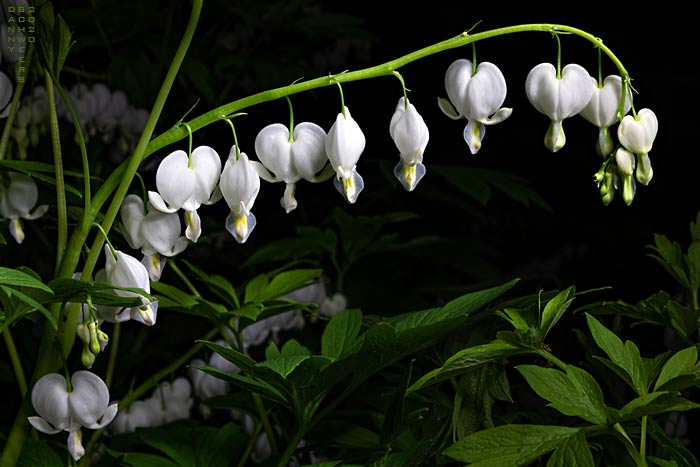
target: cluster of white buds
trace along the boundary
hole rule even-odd
[[[83,84],[76,84],[66,91],[66,95],[80,123],[86,140],[97,137],[109,148],[111,158],[118,162],[133,151],[149,115],[147,111],[129,104],[126,94],[120,90],[110,90],[106,84],[98,82],[90,86]],[[21,99],[12,131],[12,135],[18,149],[20,159],[25,159],[28,148],[37,146],[41,136],[48,133],[48,104],[45,86],[38,85],[33,88],[32,92]],[[58,116],[61,120],[72,124],[72,118],[63,100],[56,98],[56,107]],[[3,101],[4,89],[2,76],[0,76],[0,108]]]
[[[121,410],[109,427],[112,433],[117,434],[133,432],[138,428],[154,427],[159,426],[178,420],[190,418],[194,401],[192,397],[192,387],[190,381],[185,377],[177,377],[172,382],[166,381],[161,383],[156,387],[148,398],[132,402],[126,409]]]

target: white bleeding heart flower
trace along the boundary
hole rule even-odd
[[[35,208],[38,198],[38,189],[34,180],[30,177],[24,174],[12,172],[8,172],[5,176],[0,173],[0,219],[9,219],[10,223],[10,232],[12,236],[18,244],[22,243],[25,237],[22,220],[34,220],[44,215],[48,209],[48,205],[41,205]]]
[[[65,430],[69,432],[67,447],[74,460],[78,460],[86,453],[82,444],[82,437],[81,428],[100,429],[108,425],[116,416],[118,409],[118,403],[109,404],[110,400],[109,391],[105,383],[100,377],[89,371],[82,370],[74,373],[71,377],[71,384],[72,390],[69,391],[65,377],[57,373],[51,373],[41,377],[33,386],[31,396],[31,402],[38,415],[28,417],[29,423],[38,430],[47,434],[55,434]]]
[[[526,94],[531,104],[540,112],[550,118],[551,122],[544,140],[545,145],[551,152],[556,152],[564,146],[566,141],[563,125],[564,120],[580,113],[589,103],[595,88],[595,84],[586,70],[578,64],[568,64],[561,71],[561,75],[557,76],[557,70],[551,63],[541,63],[533,68],[528,74],[525,85]]]
[[[313,182],[319,181],[316,175],[326,164],[328,160],[325,150],[326,132],[319,126],[310,122],[302,122],[294,127],[292,135],[287,127],[279,123],[268,125],[259,132],[255,140],[255,150],[258,157],[266,169],[272,172],[275,176],[269,180],[275,182],[284,182],[286,186],[284,195],[281,199],[281,204],[288,213],[297,207],[297,202],[294,196],[296,182],[302,179]]]
[[[240,244],[245,242],[256,225],[256,219],[251,211],[260,189],[260,177],[257,170],[246,154],[241,152],[236,159],[236,147],[233,145],[221,175],[219,185],[223,196],[230,209],[230,213],[226,220],[226,229]]]
[[[148,212],[144,212],[144,202],[140,197],[134,194],[129,194],[124,199],[120,208],[120,214],[122,222],[125,228],[123,234],[130,246],[135,249],[140,249],[144,256],[142,262],[149,272],[149,276],[152,281],[159,281],[168,256],[173,257],[185,250],[188,245],[188,239],[181,235],[181,225],[179,217],[176,213],[165,213],[153,208],[151,202],[147,203]]]
[[[608,75],[600,85],[594,77],[590,78],[595,85],[590,101],[580,113],[583,118],[599,128],[599,135],[596,150],[599,155],[606,157],[613,151],[614,145],[608,129],[619,121],[618,114],[622,93],[622,81],[620,76],[616,75]],[[624,103],[622,115],[624,115],[631,109],[632,99],[630,88],[626,86],[627,92],[627,96]]]
[[[217,184],[221,173],[221,161],[219,155],[213,148],[206,146],[199,146],[193,150],[190,159],[185,151],[179,150],[173,152],[164,158],[159,165],[156,175],[156,184],[158,192],[149,191],[148,195],[153,208],[165,213],[173,213],[181,209],[185,210],[186,228],[186,237],[194,242],[198,240],[201,234],[201,223],[197,210],[202,204],[212,204],[218,200]]]
[[[501,108],[507,93],[507,86],[504,76],[497,66],[489,62],[483,62],[478,65],[475,71],[472,61],[465,59],[458,59],[448,67],[445,77],[445,87],[449,100],[444,98],[438,98],[438,104],[444,114],[455,120],[467,118],[467,125],[464,130],[464,138],[472,154],[476,154],[479,150],[485,133],[485,125],[491,125],[502,122],[512,114],[512,108]]]
[[[336,188],[345,198],[351,204],[355,202],[364,185],[362,177],[357,173],[356,166],[365,147],[366,141],[365,136],[356,121],[352,117],[348,108],[344,107],[344,111],[338,114],[334,123],[328,133],[325,143],[326,152],[332,167],[337,174],[333,184]]]
[[[628,115],[623,118],[618,128],[618,138],[621,144],[630,152],[636,154],[637,162],[635,176],[638,182],[644,185],[648,184],[653,176],[650,159],[648,154],[651,150],[658,131],[658,121],[654,112],[648,108],[644,108],[639,111],[636,116]]]
[[[150,295],[150,280],[148,272],[143,264],[135,258],[117,250],[113,253],[109,245],[105,245],[105,268],[96,273],[96,279],[104,274],[104,282],[118,287],[142,289]],[[139,306],[123,309],[115,307],[98,307],[98,317],[107,321],[117,322],[133,319],[149,326],[154,325],[156,321],[158,304],[157,300],[150,301],[144,296],[136,292],[115,289],[114,293],[119,296],[126,297],[138,297],[143,303]],[[113,311],[113,315],[109,316],[109,311]]]
[[[134,432],[138,428],[142,428],[160,426],[162,419],[160,401],[154,398],[147,398],[149,399],[135,401],[129,405],[126,409],[120,410],[114,420],[109,426],[109,430],[114,434],[118,434]]]
[[[422,117],[417,111],[414,105],[406,102],[405,97],[400,97],[390,123],[390,134],[400,154],[401,161],[395,167],[394,174],[407,191],[412,191],[425,174],[426,170],[422,162],[425,149],[429,140],[429,130]]]

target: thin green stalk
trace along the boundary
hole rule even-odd
[[[121,328],[121,323],[118,322],[113,325],[113,330],[109,345],[110,347],[110,351],[106,373],[105,378],[105,382],[108,388],[110,389],[113,378],[114,370],[116,366],[116,362],[118,354],[120,340]]]
[[[16,377],[21,396],[24,398],[27,391],[27,385],[24,373],[11,332],[11,330],[8,326],[2,333],[8,352],[10,359],[10,361]]]
[[[121,175],[120,179],[114,180],[110,183],[119,182],[106,213],[101,224],[103,231],[108,233],[116,218],[133,179],[143,159],[144,154],[176,77],[191,42],[200,14],[203,0],[194,0],[189,21],[180,44],[171,63],[169,70],[164,80],[136,148],[129,160],[125,170]],[[61,271],[72,270],[77,263],[80,250],[87,237],[73,234]],[[83,277],[90,277],[94,269],[103,246],[104,240],[103,236],[96,236],[89,252],[83,268]],[[72,348],[75,337],[75,327],[67,327],[63,337],[63,345],[66,350]],[[88,216],[94,219],[100,206],[94,207]],[[72,310],[68,317],[69,322],[75,319]],[[69,252],[72,256],[68,256]]]
[[[618,70],[623,80],[630,76],[621,62],[605,44],[602,40],[583,30],[564,25],[539,23],[505,27],[474,34],[463,33],[457,36],[408,54],[394,60],[375,66],[356,71],[321,77],[312,80],[299,82],[286,86],[269,90],[240,99],[211,110],[189,122],[193,133],[219,120],[221,116],[232,114],[246,108],[302,92],[336,84],[391,75],[396,70],[408,64],[443,51],[464,46],[477,41],[504,35],[525,32],[570,33],[581,37],[591,42],[609,57]],[[188,136],[187,129],[179,127],[163,133],[151,141],[146,152],[145,157]]]
[[[275,434],[268,418],[267,413],[261,399],[260,394],[253,392],[252,395],[257,409],[260,416],[261,422],[265,430],[271,449],[272,453],[276,454],[278,452],[278,448]]]
[[[525,32],[570,33],[581,37],[591,42],[610,58],[613,63],[618,69],[623,81],[629,78],[629,74],[621,62],[600,39],[582,30],[565,25],[547,24],[528,24],[501,28],[475,34],[464,33],[452,38],[424,48],[383,64],[356,71],[321,77],[308,81],[296,82],[290,85],[261,92],[232,102],[216,108],[203,114],[189,122],[189,130],[180,124],[150,140],[143,154],[144,159],[161,149],[188,137],[190,131],[195,132],[211,124],[218,122],[222,117],[253,106],[302,92],[347,82],[387,76],[402,67],[418,60],[447,50],[464,46],[477,41],[504,35]],[[109,197],[127,169],[124,162],[110,175],[94,197],[94,209],[98,209]]]
[[[54,91],[53,81],[49,73],[44,69],[44,74],[48,106],[49,124],[54,158],[56,191],[57,213],[56,261],[55,266],[57,270],[62,258],[66,247],[68,234],[67,219],[67,209],[65,185],[60,136]]]
[[[135,151],[124,170],[114,171],[124,178],[109,178],[111,184],[105,189],[106,182],[102,186],[104,196],[98,206],[85,202],[91,209],[86,209],[80,223],[74,231],[69,241],[62,260],[57,270],[56,278],[69,278],[76,268],[92,224],[102,205],[117,186],[117,189],[109,209],[104,218],[103,227],[107,233],[110,229],[133,178],[145,154],[146,149],[173,83],[191,42],[201,11],[203,0],[193,0],[190,18],[182,39],[159,92]],[[14,467],[20,455],[30,428],[27,417],[31,415],[32,409],[29,398],[25,397],[17,413],[0,458],[0,467]],[[41,342],[32,380],[36,381],[42,376],[58,368],[61,364],[57,360],[55,351],[50,344],[55,335],[47,326]],[[75,338],[75,325],[80,307],[71,307],[69,313],[63,336],[63,352],[68,353],[72,348]],[[104,240],[97,236],[83,270],[83,277],[90,277],[94,268]],[[57,317],[60,312],[60,306],[51,308]],[[62,88],[58,86],[59,91],[65,100]],[[84,182],[89,185],[89,176]],[[89,197],[89,189],[84,196]]]
[[[536,354],[552,363],[562,370],[566,372],[567,365],[562,361],[550,353],[544,350],[539,350],[535,352]]]
[[[159,371],[153,374],[137,387],[120,399],[119,406],[119,411],[125,410],[130,405],[148,391],[153,388],[163,379],[184,366],[203,348],[203,344],[197,342],[181,356]],[[81,466],[85,460],[85,465],[89,465],[91,449],[99,439],[105,429],[98,430],[94,431],[86,447],[86,454],[81,460]],[[211,330],[200,339],[202,340],[209,340],[218,334],[220,329],[216,328]]]
[[[644,458],[646,457],[646,449],[647,427],[647,421],[648,415],[643,415],[641,422],[641,428],[640,443],[639,452],[641,457]]]
[[[245,467],[250,456],[253,450],[256,443],[261,430],[261,424],[256,424],[253,431],[250,436],[246,448],[237,465],[237,467]]]
[[[201,297],[201,295],[196,288],[179,267],[176,262],[171,260],[167,262],[176,274],[183,282],[188,289],[197,297]]]
[[[621,441],[634,461],[637,467],[647,467],[646,458],[638,452],[632,441],[620,423],[616,423],[613,427],[617,436]]]
[[[291,458],[300,442],[303,438],[307,431],[307,428],[304,426],[300,426],[290,441],[280,459],[276,467],[287,467]]]

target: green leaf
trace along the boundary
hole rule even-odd
[[[191,308],[197,304],[197,298],[184,292],[180,289],[161,282],[151,282],[151,289],[161,294],[175,306],[186,308]],[[159,299],[160,306],[164,306],[160,301],[160,296]]]
[[[42,440],[36,441],[28,437],[22,448],[21,455],[17,463],[17,467],[65,467],[64,460],[49,444],[46,440]]]
[[[265,289],[261,297],[258,297],[259,300],[263,301],[279,297],[292,292],[301,288],[308,284],[311,280],[319,278],[322,273],[322,269],[297,269],[295,270],[285,271],[275,275]]]
[[[659,234],[654,234],[655,245],[648,245],[648,248],[652,249],[656,254],[649,255],[663,266],[672,277],[681,285],[685,288],[690,288],[689,272],[687,270],[687,264],[685,260],[681,246],[678,242],[671,242],[665,235]]]
[[[34,299],[28,295],[21,292],[19,290],[10,288],[0,284],[0,289],[9,297],[15,296],[16,297],[42,313],[46,317],[48,321],[55,330],[59,329],[55,318],[52,313],[41,304]]]
[[[271,369],[285,378],[299,365],[306,359],[310,358],[310,355],[298,355],[294,356],[284,356],[264,361],[257,364],[258,367],[263,367]]]
[[[689,274],[689,287],[691,291],[697,291],[700,286],[700,241],[694,241],[689,246],[686,255],[686,262]]]
[[[677,352],[670,358],[667,361],[662,368],[661,372],[655,384],[654,389],[658,390],[666,383],[679,376],[689,374],[693,374],[698,361],[698,355],[696,346],[692,346]]]
[[[520,279],[515,279],[502,285],[466,294],[452,300],[440,308],[435,308],[402,314],[397,316],[391,317],[386,320],[398,332],[406,330],[429,325],[453,318],[467,315],[481,308],[494,300],[512,288]]]
[[[547,303],[543,311],[540,326],[541,338],[544,339],[573,301],[575,293],[575,287],[572,286],[560,292],[552,299]]]
[[[589,447],[583,432],[579,431],[576,435],[571,436],[558,446],[554,453],[550,457],[546,467],[593,467],[596,465]]]
[[[590,314],[586,313],[586,316],[589,328],[596,343],[608,356],[614,364],[621,368],[630,377],[626,380],[639,396],[647,392],[647,383],[646,372],[638,348],[633,342],[628,341],[623,345],[622,340]]]
[[[545,368],[534,365],[521,365],[516,368],[525,378],[532,389],[539,395],[550,403],[549,405],[566,415],[576,416],[595,424],[607,424],[607,410],[604,402],[601,388],[592,376],[584,370],[568,364],[565,373],[560,370],[552,368]]]
[[[353,350],[353,345],[360,331],[363,318],[362,312],[358,309],[347,309],[339,312],[330,319],[321,337],[321,355],[326,356],[334,360],[341,359]]]
[[[54,294],[51,288],[43,283],[36,277],[20,270],[16,269],[12,269],[4,267],[0,267],[0,285],[19,286],[40,289],[50,294]]]
[[[306,347],[301,344],[295,339],[292,338],[286,341],[283,346],[280,352],[280,356],[312,356],[311,351]]]
[[[500,341],[495,341],[490,343],[467,348],[457,352],[447,359],[443,365],[430,371],[422,376],[407,389],[407,394],[417,390],[437,383],[449,378],[454,377],[490,363],[499,361],[510,356],[524,352],[517,347],[511,345]]]
[[[244,303],[256,303],[264,301],[260,298],[269,283],[268,277],[264,274],[260,274],[249,281],[245,289],[244,299]]]
[[[533,425],[504,425],[484,430],[468,435],[458,441],[443,452],[447,456],[458,461],[472,463],[469,467],[515,467],[526,466],[545,454],[553,450],[561,443],[578,433],[581,429],[561,426]]]
[[[623,420],[632,420],[643,416],[654,415],[666,412],[675,411],[683,411],[693,409],[700,408],[700,404],[688,400],[678,396],[676,392],[659,391],[635,398],[620,409],[619,413]]]

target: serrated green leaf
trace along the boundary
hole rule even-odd
[[[34,299],[28,295],[21,292],[19,290],[4,286],[5,285],[0,285],[0,289],[9,297],[15,296],[20,300],[29,305],[43,314],[51,325],[54,330],[58,329],[57,321],[56,320],[52,313],[41,304]]]
[[[523,352],[519,348],[500,341],[494,341],[494,342],[467,348],[457,352],[447,359],[443,365],[435,369],[428,372],[422,376],[407,389],[407,394],[417,390],[437,383],[449,378],[457,376],[489,363],[499,361],[510,356],[516,355]]]
[[[545,368],[534,365],[521,365],[516,368],[525,378],[532,389],[541,397],[550,402],[549,405],[566,415],[579,417],[592,423],[601,425],[607,423],[607,410],[604,402],[601,388],[592,376],[584,370],[568,364],[565,372],[552,368]]]
[[[40,289],[50,294],[53,294],[53,290],[38,279],[38,276],[34,276],[17,269],[12,269],[4,267],[0,267],[0,285],[19,286]]]
[[[341,359],[353,350],[356,338],[360,331],[363,318],[362,312],[358,309],[347,309],[339,312],[332,317],[328,322],[321,338],[321,355],[326,356],[334,360]]]
[[[520,279],[515,279],[502,285],[466,294],[452,300],[440,308],[435,308],[402,314],[394,317],[388,318],[387,322],[398,332],[432,324],[460,316],[465,316],[477,310],[491,302],[512,288]]]
[[[640,356],[639,350],[633,342],[629,341],[623,344],[622,340],[590,314],[586,313],[587,322],[592,335],[596,343],[608,356],[612,363],[624,371],[629,376],[625,380],[636,392],[639,396],[647,392],[647,381],[645,369]]]
[[[322,273],[322,269],[296,269],[282,272],[274,276],[261,294],[256,299],[262,301],[280,297],[286,294],[290,293],[303,287],[308,284],[310,280],[318,279]]]
[[[679,393],[673,392],[659,391],[635,398],[627,404],[620,410],[620,414],[623,420],[630,420],[645,416],[654,415],[666,412],[675,411],[683,411],[693,409],[700,408],[700,404],[688,400],[677,395]]]
[[[269,285],[269,280],[265,274],[260,274],[249,281],[245,288],[244,299],[244,303],[258,303],[263,301],[261,298],[265,289]]]
[[[661,372],[654,386],[655,391],[659,389],[666,383],[670,381],[674,378],[686,374],[692,374],[698,361],[698,356],[697,349],[694,345],[677,352],[669,358],[662,368]]]
[[[466,436],[445,450],[443,454],[458,461],[472,463],[469,467],[519,467],[527,465],[556,448],[560,444],[581,430],[578,428],[542,425],[503,425],[493,428],[487,429]]]
[[[293,356],[283,356],[258,363],[257,366],[271,369],[280,375],[285,378],[297,368],[302,362],[310,357],[310,355],[295,355]]]
[[[595,463],[587,441],[583,432],[579,431],[576,435],[571,436],[558,446],[548,460],[547,467],[594,467]]]
[[[543,311],[540,326],[541,338],[544,339],[573,301],[575,293],[575,287],[572,286],[558,293],[554,298],[547,302]]]

